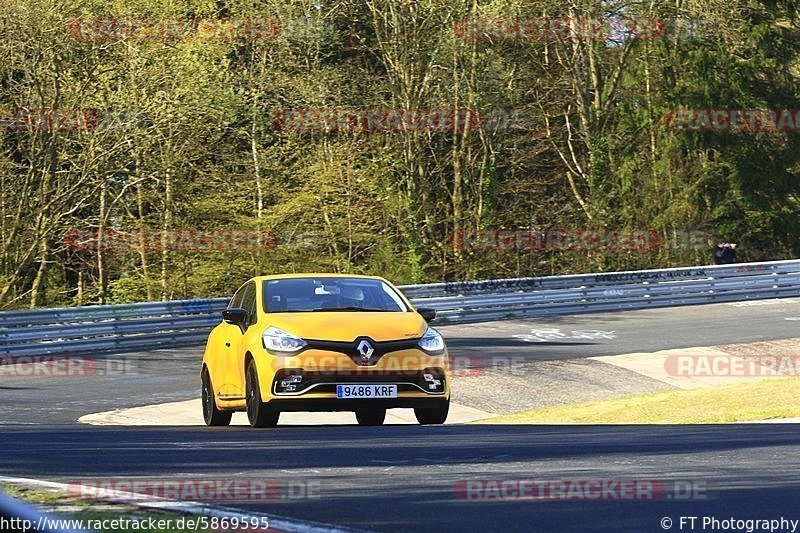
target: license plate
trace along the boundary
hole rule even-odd
[[[358,385],[337,385],[337,399],[354,399],[375,398],[379,399],[384,398],[397,398],[397,385],[385,385],[362,384]]]

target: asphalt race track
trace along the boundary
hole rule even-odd
[[[220,502],[226,506],[368,530],[389,531],[663,531],[662,518],[671,518],[673,531],[680,530],[680,516],[713,516],[719,519],[800,519],[800,430],[796,424],[736,424],[705,426],[488,426],[481,425],[360,427],[356,426],[284,426],[272,429],[181,427],[98,427],[75,424],[78,416],[108,409],[197,397],[200,348],[126,355],[134,372],[76,378],[0,378],[3,413],[0,419],[1,475],[69,482],[76,479],[145,477],[176,479],[260,478],[273,480],[281,487],[303,484],[318,487],[312,498],[289,498],[285,492],[268,502]],[[441,327],[453,354],[486,357],[512,356],[535,362],[640,351],[799,337],[800,299],[742,306],[724,304]],[[635,501],[468,501],[460,487],[482,480],[589,480],[644,480],[667,488],[654,498]],[[593,340],[568,338],[531,343],[512,336],[538,329],[615,332],[607,338]],[[691,496],[670,490],[674,486],[696,487]]]
[[[490,361],[497,358],[524,361],[565,360],[633,352],[800,337],[800,298],[619,312],[563,316],[544,319],[513,320],[478,324],[438,326],[445,336],[451,355]],[[23,424],[72,423],[84,414],[112,409],[199,398],[199,372],[203,346],[191,348],[168,349],[111,356],[97,356],[96,369],[88,375],[64,378],[0,377],[0,397],[4,400],[0,425]],[[569,333],[575,330],[614,331],[613,338],[589,340],[568,338],[532,343],[512,337],[529,333],[533,328],[556,329]]]
[[[341,427],[292,428],[252,431],[245,428],[228,430],[63,427],[9,428],[0,438],[6,457],[1,472],[64,481],[100,477],[160,476],[181,479],[243,476],[275,480],[282,485],[303,480],[319,483],[319,498],[247,504],[241,508],[373,530],[394,531],[659,531],[661,517],[708,516],[746,518],[800,518],[797,503],[800,496],[800,433],[795,425],[768,424],[683,427],[453,426],[440,427],[400,426],[377,428]],[[572,502],[477,502],[458,499],[453,489],[459,481],[475,479],[527,479],[545,480],[564,479],[634,479],[703,482],[706,500]]]

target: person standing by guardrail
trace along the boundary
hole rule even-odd
[[[737,244],[723,241],[719,241],[714,250],[714,258],[715,264],[731,264],[737,262],[736,251],[735,251]]]

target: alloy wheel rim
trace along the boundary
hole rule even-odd
[[[203,408],[205,417],[208,418],[210,413],[210,402],[211,396],[208,383],[208,379],[206,377],[203,381],[203,385],[202,389],[203,395]]]
[[[247,393],[248,399],[248,417],[252,420],[255,416],[256,402],[255,385],[254,381],[255,381],[252,371],[248,371],[248,380],[247,378],[248,389]]]

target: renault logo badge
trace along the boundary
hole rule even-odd
[[[374,352],[374,349],[370,342],[366,340],[361,340],[357,346],[357,350],[361,357],[364,362],[369,361],[369,360]]]

